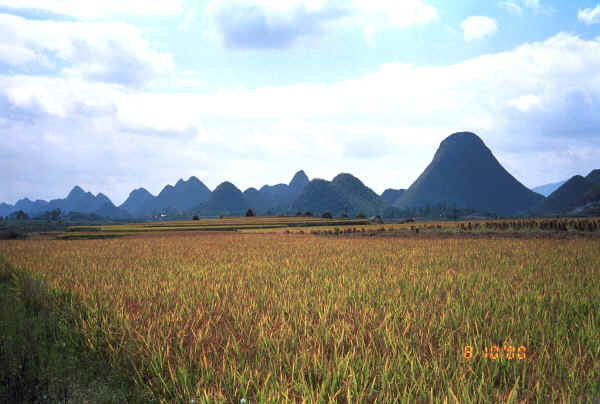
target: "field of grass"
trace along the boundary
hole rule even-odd
[[[54,310],[69,318],[81,350],[102,357],[111,367],[127,374],[144,391],[139,402],[239,402],[243,397],[249,402],[382,402],[571,402],[600,398],[600,255],[598,240],[579,238],[566,240],[493,238],[489,239],[349,238],[277,233],[247,234],[238,232],[141,233],[125,238],[94,240],[0,240],[0,251],[15,267],[4,271],[38,279],[51,296],[57,296]]]
[[[67,239],[100,238],[104,235],[108,237],[137,233],[184,231],[225,231],[258,230],[295,228],[331,226],[344,226],[369,224],[368,220],[360,219],[325,219],[318,217],[301,217],[291,216],[289,217],[242,217],[210,218],[197,220],[179,221],[140,222],[136,223],[87,225],[70,226],[67,232],[60,234],[57,238]]]
[[[564,219],[512,219],[465,221],[420,221],[405,223],[387,223],[379,224],[369,223],[365,224],[350,222],[343,226],[324,223],[318,227],[308,229],[300,227],[292,227],[284,226],[276,228],[264,228],[258,227],[237,229],[244,233],[307,233],[319,235],[343,235],[359,233],[377,233],[383,235],[393,233],[411,232],[416,234],[424,232],[430,234],[448,233],[481,234],[526,233],[547,233],[557,232],[567,234],[600,234],[600,218],[566,218]]]
[[[408,223],[394,223],[374,224],[365,219],[326,219],[318,217],[283,217],[241,217],[205,218],[198,220],[190,220],[122,223],[118,224],[97,224],[71,225],[63,231],[41,231],[27,235],[16,233],[16,237],[12,237],[0,228],[0,239],[12,238],[52,238],[66,240],[112,238],[141,233],[190,232],[203,232],[230,231],[248,233],[309,233],[319,235],[336,235],[353,233],[394,233],[412,231],[418,233],[469,233],[473,234],[486,233],[535,233],[543,231],[571,233],[584,232],[600,234],[600,219],[596,218],[485,220],[471,221],[420,221]]]

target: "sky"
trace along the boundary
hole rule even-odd
[[[528,188],[562,180],[600,167],[600,2],[580,0],[471,0],[451,2],[439,0],[102,0],[0,0],[0,202],[14,203],[24,197],[46,200],[65,197],[74,184],[94,193],[102,192],[120,205],[134,188],[144,187],[156,196],[165,185],[195,175],[211,189],[228,180],[241,189],[290,181],[296,171],[303,169],[310,178],[331,179],[341,171],[353,174],[378,193],[388,188],[408,188],[428,165],[442,140],[457,130],[477,133],[504,167]]]

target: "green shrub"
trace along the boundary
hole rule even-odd
[[[17,239],[23,239],[27,238],[25,234],[17,231],[11,230],[2,230],[4,231],[0,231],[0,240]]]

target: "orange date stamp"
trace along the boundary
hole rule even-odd
[[[527,348],[524,346],[503,345],[505,346],[493,345],[490,347],[484,346],[482,350],[478,351],[470,345],[465,346],[463,355],[466,360],[472,359],[475,355],[480,354],[486,359],[495,360],[503,359],[510,360],[523,360],[527,358]]]

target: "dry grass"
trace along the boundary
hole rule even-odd
[[[600,264],[600,251],[596,240],[327,238],[309,235],[215,233],[206,235],[174,234],[168,236],[134,237],[120,239],[63,241],[53,240],[3,241],[0,250],[19,268],[26,268],[40,276],[48,287],[72,291],[76,299],[70,309],[91,351],[100,350],[113,364],[126,357],[139,383],[160,402],[238,402],[243,396],[250,402],[426,402],[446,399],[461,402],[554,402],[600,395]],[[484,358],[483,351],[492,347],[525,346],[527,351],[526,359]],[[473,347],[474,358],[464,359],[465,346]]]

